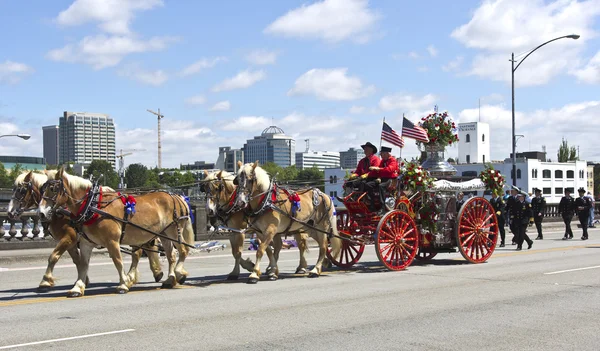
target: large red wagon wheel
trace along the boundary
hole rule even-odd
[[[419,235],[416,223],[406,212],[395,210],[384,215],[377,225],[375,249],[380,262],[387,268],[391,270],[402,270],[409,266],[413,261],[418,250],[418,241]]]
[[[358,262],[364,251],[366,245],[362,242],[357,242],[354,238],[354,234],[356,231],[356,222],[353,221],[347,211],[344,210],[336,212],[338,235],[344,238],[342,241],[342,247],[339,258],[335,259],[331,256],[331,248],[328,248],[327,253],[327,257],[332,263],[341,268],[348,269]]]
[[[475,197],[466,201],[459,211],[457,229],[457,244],[460,251],[464,258],[470,262],[475,263],[481,263],[486,261],[492,254],[496,246],[498,238],[498,225],[496,215],[492,206],[485,198],[479,197]]]

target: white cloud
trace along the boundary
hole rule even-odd
[[[184,100],[187,105],[201,105],[205,103],[206,102],[206,98],[202,95],[197,95],[195,96],[190,97]]]
[[[42,132],[39,122],[33,123],[26,118],[20,119],[15,119],[14,122],[9,120],[0,114],[0,130],[0,134],[29,134],[31,138],[26,140],[16,137],[4,137],[0,139],[0,155],[23,156],[42,156],[43,145]],[[20,123],[20,125],[15,123],[16,122]]]
[[[148,71],[142,68],[136,64],[132,64],[124,67],[117,72],[120,76],[129,78],[139,82],[143,84],[155,86],[159,86],[165,83],[169,79],[168,74],[161,70]]]
[[[262,70],[254,71],[248,70],[239,72],[236,76],[226,79],[213,87],[212,90],[214,92],[229,91],[227,90],[242,89],[247,88],[262,80],[266,78],[266,73]]]
[[[455,29],[450,35],[467,47],[479,50],[468,74],[498,81],[510,82],[511,70],[506,68],[506,61],[510,59],[510,52],[516,52],[516,60],[524,58],[520,53],[529,51],[546,40],[574,33],[581,35],[580,40],[562,39],[552,43],[530,56],[525,64],[527,68],[517,72],[516,84],[525,85],[537,85],[546,83],[553,77],[566,71],[569,66],[578,61],[586,41],[596,36],[594,25],[595,17],[600,14],[600,4],[597,0],[575,1],[557,0],[553,1],[535,0],[530,1],[510,0],[486,0],[473,12],[473,16],[469,22]]]
[[[378,108],[369,108],[362,106],[353,106],[349,109],[349,113],[352,114],[377,114],[381,112]]]
[[[428,94],[420,97],[415,95],[398,93],[397,94],[384,96],[380,99],[379,106],[380,109],[385,111],[402,110],[407,112],[411,111],[415,111],[422,110],[433,107],[437,99],[436,95]]]
[[[254,130],[259,132],[271,124],[268,118],[260,116],[242,116],[232,121],[227,121],[223,123],[221,129],[227,131],[245,131],[249,133]],[[249,137],[252,134],[248,134]]]
[[[464,56],[457,56],[452,60],[445,65],[442,66],[442,70],[446,72],[457,72],[460,68],[464,60]]]
[[[7,60],[3,63],[0,63],[0,84],[3,83],[13,84],[17,83],[21,80],[24,75],[30,74],[34,72],[33,68],[23,63],[20,63]]]
[[[352,39],[359,43],[367,42],[372,35],[374,25],[381,17],[379,13],[369,8],[369,0],[323,0],[309,5],[305,5],[290,11],[277,19],[263,31],[268,34],[305,39],[319,39],[329,42],[338,42],[348,39]]]
[[[480,100],[485,102],[489,104],[493,103],[500,102],[504,101],[504,97],[502,94],[496,93],[492,93],[492,94],[485,96],[481,97]]]
[[[429,45],[427,48],[427,50],[431,57],[436,57],[438,55],[438,51],[433,45]]]
[[[575,70],[571,73],[578,78],[579,81],[590,84],[600,84],[600,51],[598,51],[595,56],[591,58],[589,62],[583,67]]]
[[[60,12],[56,20],[59,25],[66,26],[76,26],[84,24],[88,22],[99,22],[99,26],[102,31],[112,34],[122,35],[126,35],[131,33],[129,26],[134,16],[135,12],[150,10],[163,4],[163,0],[75,0],[67,9]]]
[[[253,64],[258,65],[264,65],[275,64],[279,54],[277,51],[258,50],[254,50],[246,56],[246,60]]]
[[[181,76],[187,76],[192,75],[198,73],[203,70],[216,66],[220,62],[224,62],[228,60],[224,57],[216,57],[212,58],[203,58],[184,68],[180,73]]]
[[[73,63],[82,63],[90,65],[97,70],[118,65],[122,61],[125,56],[136,53],[159,51],[164,50],[171,43],[177,40],[177,38],[169,37],[153,37],[147,40],[141,40],[133,37],[123,36],[114,36],[99,35],[95,36],[85,36],[79,43],[73,44],[69,44],[59,49],[54,49],[48,52],[46,56],[52,60]]]
[[[417,71],[420,72],[427,72],[429,71],[429,67],[427,66],[419,66],[418,68],[417,66]]]
[[[217,103],[210,108],[211,111],[229,111],[231,107],[231,105],[229,101],[222,101]]]
[[[344,101],[355,100],[370,95],[375,91],[375,87],[372,85],[364,87],[360,79],[356,77],[346,76],[347,68],[337,68],[333,69],[311,69],[299,77],[296,81],[293,88],[288,92],[288,96],[299,95],[314,95],[320,100],[331,100]]]

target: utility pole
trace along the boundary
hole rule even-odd
[[[157,113],[149,109],[147,109],[147,111],[157,116],[158,125],[157,130],[158,128],[158,168],[160,169],[162,168],[161,155],[161,148],[162,150],[161,143],[161,119],[165,116],[160,113],[160,109],[159,108]]]

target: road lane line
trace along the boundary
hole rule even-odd
[[[63,338],[40,341],[27,343],[19,344],[4,346],[0,346],[0,350],[4,349],[17,348],[27,346],[37,345],[56,342],[66,341],[94,337],[107,335],[123,333],[135,331],[135,329],[126,329],[122,330],[100,333],[90,334],[78,336]]]
[[[591,267],[587,267],[572,269],[564,270],[552,272],[544,273],[544,275],[550,275],[564,273],[578,271],[593,269],[600,268],[600,266],[589,266]]]

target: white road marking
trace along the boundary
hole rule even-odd
[[[550,275],[564,273],[578,271],[593,269],[600,268],[600,266],[592,266],[590,267],[586,267],[573,269],[557,271],[553,272],[543,273],[546,275]]]
[[[121,330],[101,333],[91,334],[71,337],[56,339],[34,342],[19,344],[4,346],[0,346],[0,350],[5,349],[15,348],[27,346],[37,345],[49,343],[65,341],[94,337],[107,335],[123,333],[134,331],[136,329],[124,329],[126,330]]]

